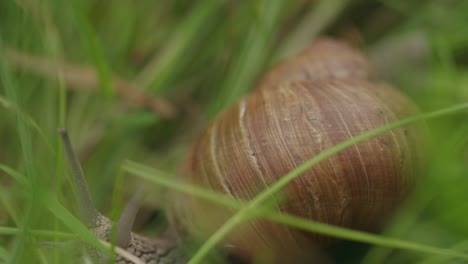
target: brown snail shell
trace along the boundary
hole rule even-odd
[[[183,175],[185,181],[239,198],[249,200],[290,171],[326,149],[365,132],[417,113],[417,108],[404,95],[385,83],[368,80],[367,63],[357,63],[364,67],[343,78],[337,78],[328,66],[320,73],[320,77],[296,81],[301,75],[298,69],[277,74],[269,73],[260,83],[260,88],[219,115],[203,133],[193,146],[185,163]],[[422,163],[422,152],[418,138],[422,128],[414,126],[394,130],[350,147],[312,167],[289,184],[284,191],[283,201],[274,205],[282,212],[333,225],[361,230],[372,231],[378,230],[399,206],[411,188]],[[232,252],[248,260],[257,254],[269,254],[278,263],[288,260],[297,263],[306,259],[314,258],[313,245],[329,245],[334,239],[300,231],[264,220],[255,220],[241,226],[226,238],[226,243],[233,245]],[[189,232],[204,235],[214,232],[231,214],[230,210],[190,197],[182,197],[175,209],[175,213]],[[333,62],[325,65],[348,65]],[[272,85],[274,78],[280,84]],[[288,73],[294,76],[290,81]],[[289,65],[289,61],[281,65]]]

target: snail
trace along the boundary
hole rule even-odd
[[[342,43],[329,39],[321,39],[310,46],[296,57],[275,67],[260,80],[254,92],[218,116],[203,133],[189,152],[182,175],[187,182],[220,192],[239,199],[249,200],[290,171],[326,149],[367,131],[418,113],[417,107],[405,96],[389,85],[377,79],[376,74],[363,55]],[[282,212],[333,225],[367,231],[378,231],[398,207],[409,192],[423,163],[421,135],[425,133],[421,127],[415,126],[405,129],[399,129],[355,145],[316,165],[289,184],[285,191],[285,200],[277,206]],[[225,240],[232,246],[236,255],[248,260],[260,252],[267,252],[281,263],[297,263],[308,258],[309,249],[316,245],[329,245],[334,242],[331,238],[308,234],[264,220],[256,220],[245,225]],[[190,230],[203,230],[209,235],[230,216],[226,211],[190,197],[181,197],[182,201],[176,210],[177,219],[191,219],[180,224]]]
[[[324,150],[360,134],[417,113],[418,109],[407,97],[391,86],[380,80],[365,56],[347,45],[332,39],[320,39],[295,57],[280,64],[263,76],[251,93],[217,116],[198,138],[186,156],[180,176],[183,181],[219,192],[238,199],[249,200],[287,173]],[[379,231],[408,195],[423,164],[422,138],[424,127],[412,126],[407,128],[400,128],[357,144],[319,163],[294,180],[284,189],[282,200],[272,205],[282,212],[336,226],[366,231]],[[308,263],[315,257],[314,248],[325,247],[334,243],[334,239],[300,231],[286,226],[260,219],[243,224],[223,241],[230,246],[230,253],[248,263],[257,255],[267,255],[273,263]],[[227,209],[178,193],[168,211],[176,230],[182,233],[205,236],[215,231],[232,213]],[[154,242],[130,232],[133,216],[123,215],[118,223],[117,245],[150,263],[184,263],[181,251],[177,244],[166,240]],[[82,205],[84,214],[89,227],[102,239],[108,239],[111,223],[94,209],[87,205]],[[71,158],[76,178],[83,178],[78,163]],[[86,190],[81,188],[87,204],[92,203]],[[69,156],[73,155],[69,142],[65,144]],[[77,186],[85,186],[84,180],[78,180]],[[63,139],[67,142],[66,133],[62,130]],[[134,215],[134,209],[124,210]]]

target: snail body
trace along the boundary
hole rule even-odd
[[[182,176],[185,181],[240,199],[249,200],[292,170],[326,149],[368,131],[417,113],[417,108],[405,96],[389,85],[372,78],[371,68],[362,55],[349,48],[341,58],[349,61],[338,61],[340,49],[335,53],[315,55],[309,49],[295,58],[276,67],[261,80],[254,92],[218,116],[202,134],[189,153]],[[319,163],[291,182],[283,192],[283,200],[274,205],[282,212],[333,225],[367,231],[375,231],[381,228],[402,202],[410,190],[422,161],[422,151],[417,143],[422,128],[411,127],[404,129],[398,129],[355,145]],[[258,220],[247,223],[226,239],[234,254],[248,260],[257,254],[266,252],[279,262],[289,260],[298,262],[309,258],[308,254],[313,245],[327,246],[334,242],[331,238],[306,233],[264,220]],[[180,218],[191,219],[182,225],[187,229],[209,234],[215,231],[229,216],[230,212],[190,197],[184,197],[181,207],[175,209]],[[327,52],[343,45],[326,39]],[[339,75],[329,70],[332,65],[341,67]],[[319,76],[312,75],[314,68]],[[284,260],[284,252],[289,252]],[[311,46],[324,46],[320,43]]]

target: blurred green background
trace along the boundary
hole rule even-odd
[[[295,54],[320,35],[335,36],[368,53],[381,72],[382,77],[392,82],[416,101],[424,112],[468,101],[468,1],[458,0],[423,1],[279,0],[226,1],[216,0],[129,1],[123,0],[104,1],[90,0],[2,0],[0,8],[0,262],[23,263],[63,263],[67,259],[61,234],[52,230],[68,231],[47,207],[44,197],[49,193],[72,211],[76,211],[76,204],[66,172],[66,165],[56,132],[58,125],[67,127],[84,168],[96,206],[106,215],[115,218],[123,203],[144,181],[121,170],[123,160],[132,159],[175,176],[186,151],[197,135],[218,112],[248,92],[262,73],[276,63]],[[415,194],[391,224],[383,231],[383,235],[468,253],[468,116],[466,112],[430,121],[432,139],[427,170]],[[337,263],[468,263],[462,260],[346,242],[329,251]],[[166,228],[163,206],[169,203],[164,194],[167,190],[161,186],[149,194],[135,229],[153,236]],[[31,232],[29,230],[48,230],[52,233]],[[53,241],[61,243],[53,246],[47,244]]]

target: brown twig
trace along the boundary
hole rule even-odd
[[[11,66],[16,69],[26,71],[54,80],[58,80],[61,72],[67,87],[78,90],[82,89],[97,90],[100,84],[98,76],[94,69],[88,66],[78,65],[71,64],[63,61],[54,61],[51,59],[32,55],[13,49],[5,49],[5,56]],[[141,108],[148,108],[165,118],[171,118],[175,116],[176,110],[172,103],[160,98],[153,98],[144,94],[141,88],[135,84],[118,77],[113,77],[111,80],[114,88],[117,94],[130,105]]]

